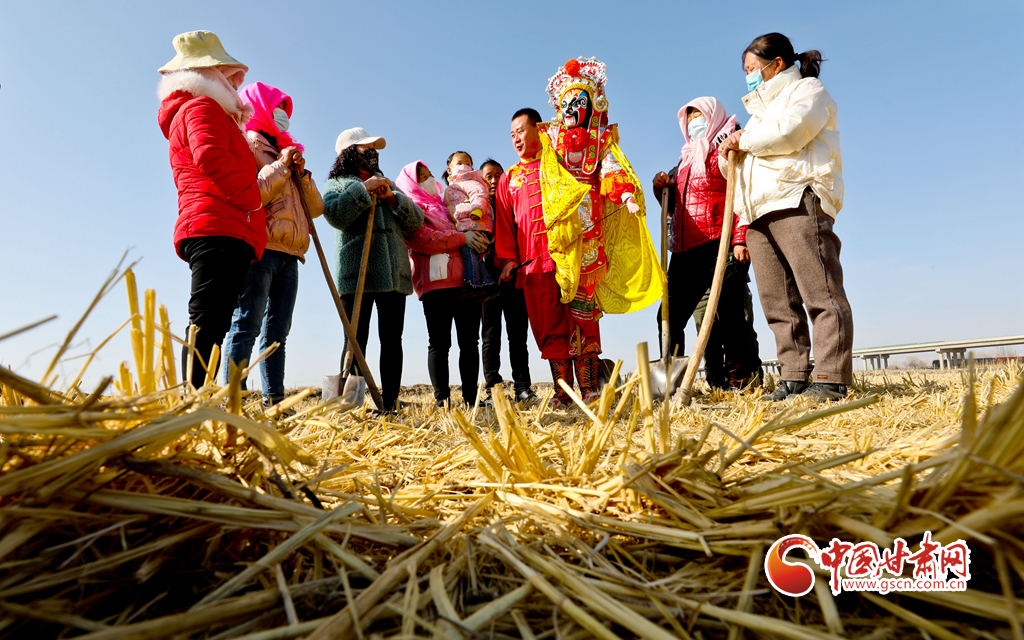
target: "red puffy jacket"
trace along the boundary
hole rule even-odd
[[[682,252],[720,238],[723,219],[727,183],[718,166],[718,150],[711,150],[706,159],[704,176],[692,176],[689,165],[676,170],[677,189],[672,219],[670,248],[672,252]],[[739,226],[739,217],[735,216],[731,245],[745,244],[746,226]],[[685,206],[678,206],[681,201]]]
[[[169,144],[169,158],[178,194],[179,214],[175,224],[174,237],[175,251],[184,259],[179,245],[187,238],[205,236],[229,236],[243,240],[252,246],[257,260],[261,257],[267,241],[266,221],[257,184],[257,165],[246,138],[236,123],[214,99],[178,90],[168,95],[161,103],[157,120]]]

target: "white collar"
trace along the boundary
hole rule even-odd
[[[793,64],[742,98],[743,103],[748,113],[753,115],[765,109],[788,85],[801,79],[801,73],[798,65]]]

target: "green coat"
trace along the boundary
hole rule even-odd
[[[391,182],[391,188],[397,199],[397,206],[393,207],[377,199],[364,291],[370,293],[399,292],[408,295],[413,293],[411,266],[404,236],[419,228],[423,223],[423,211]],[[368,215],[373,205],[373,199],[357,176],[343,176],[326,180],[323,197],[324,203],[324,217],[330,225],[336,229],[336,246],[334,271],[339,295],[355,294]]]

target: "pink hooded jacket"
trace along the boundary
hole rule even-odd
[[[309,170],[300,178],[301,190],[296,186],[290,171],[279,161],[280,151],[289,146],[302,147],[288,134],[279,130],[273,120],[273,110],[284,100],[286,112],[291,116],[292,99],[279,89],[257,82],[241,88],[240,93],[243,102],[253,108],[253,114],[246,126],[246,135],[259,169],[257,180],[265,206],[267,237],[266,248],[298,257],[302,262],[310,244],[310,233],[303,205],[303,198],[313,219],[322,215],[324,208],[322,196]],[[276,149],[266,136],[272,136],[278,145]]]
[[[291,98],[281,90],[260,82],[255,82],[244,87],[238,92],[244,103],[253,106],[253,113],[250,119],[246,124],[246,131],[258,131],[268,133],[276,138],[280,150],[293,145],[303,152],[305,148],[296,141],[289,133],[280,131],[273,118],[273,111],[284,101],[284,110],[290,119],[293,111],[293,103]]]
[[[412,268],[412,278],[414,290],[419,298],[433,290],[462,287],[464,279],[464,267],[459,249],[466,242],[464,233],[458,231],[442,198],[428,193],[419,184],[417,178],[417,167],[421,164],[426,165],[420,160],[404,166],[395,182],[396,186],[424,211],[424,224],[405,238]],[[431,255],[447,254],[448,278],[431,281],[429,265]]]
[[[445,200],[449,212],[456,222],[457,229],[461,231],[480,231],[494,235],[494,217],[488,194],[488,184],[479,172],[463,165],[458,165],[451,176],[449,185],[445,192]]]

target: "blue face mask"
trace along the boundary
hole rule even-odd
[[[689,122],[687,127],[689,136],[691,141],[697,140],[701,138],[706,134],[707,126],[707,119],[703,116],[699,116]]]
[[[747,87],[748,91],[754,91],[763,84],[764,80],[762,74],[763,69],[772,64],[773,61],[768,63],[763,67],[747,75],[746,78]]]

